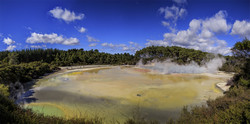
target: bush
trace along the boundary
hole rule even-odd
[[[8,84],[14,83],[18,81],[19,81],[22,83],[24,83],[32,80],[33,79],[39,78],[39,77],[44,75],[46,73],[50,73],[57,69],[57,66],[48,64],[49,63],[45,63],[38,61],[39,62],[35,61],[37,62],[26,63],[22,63],[18,65],[10,65],[2,66],[0,69],[0,83],[10,85]]]
[[[7,85],[1,84],[0,85],[0,94],[1,94],[7,97],[9,96],[9,91],[8,93],[9,87]]]

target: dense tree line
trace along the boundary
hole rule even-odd
[[[121,65],[124,64],[128,64],[133,65],[141,59],[145,63],[154,59],[161,61],[168,59],[170,59],[174,62],[181,64],[185,64],[194,61],[200,65],[202,62],[207,61],[216,56],[210,53],[204,52],[197,50],[178,47],[174,46],[170,47],[156,46],[151,46],[142,49],[138,51],[134,55],[127,53],[116,54],[112,54],[101,52],[97,50],[89,50],[89,51],[81,49],[71,49],[66,51],[62,50],[54,49],[28,49],[17,51],[10,52],[6,51],[0,52],[0,62],[3,63],[15,64],[22,63],[26,63],[36,61],[40,61],[53,64],[60,66],[77,65],[102,64],[117,64]]]
[[[154,59],[156,59],[160,61],[163,61],[167,59],[171,59],[172,61],[177,63],[180,64],[186,64],[191,62],[192,61],[193,61],[200,65],[204,62],[209,60],[215,57],[215,55],[210,53],[199,51],[201,50],[197,50],[191,49],[183,48],[175,46],[169,47],[168,45],[167,47],[161,46],[151,46],[149,47],[143,48],[143,49],[138,51],[134,54],[138,61],[138,59],[142,59],[143,63],[145,63]],[[221,56],[220,54],[219,56]]]
[[[236,73],[240,72],[242,66],[244,62],[241,61],[243,60],[238,58],[240,57],[232,56],[224,56],[220,54],[216,54],[205,52],[198,50],[183,48],[175,46],[170,47],[158,46],[149,46],[151,47],[147,47],[140,50],[135,53],[135,58],[138,62],[141,58],[144,65],[145,64],[148,62],[153,60],[164,61],[167,59],[169,59],[173,62],[180,64],[187,64],[191,62],[195,62],[199,65],[201,65],[207,62],[216,57],[220,57],[225,59],[225,62],[221,68],[219,68],[220,71],[231,72],[236,72]],[[247,46],[246,42],[250,40],[246,39],[244,41],[243,39],[244,46]],[[237,47],[242,47],[242,45],[238,45],[240,44],[238,43]],[[232,49],[232,51],[237,51],[239,50]],[[246,54],[246,51],[244,51],[244,54]],[[241,53],[236,53],[239,54]]]
[[[53,64],[60,66],[77,65],[102,64],[135,64],[136,62],[133,55],[129,54],[130,53],[112,54],[101,52],[97,50],[91,50],[87,51],[82,49],[71,49],[66,51],[62,50],[54,49],[26,49],[24,50],[10,52],[6,51],[0,52],[0,59],[1,63],[10,63],[14,64],[21,63],[26,63],[36,61],[40,61]],[[15,63],[11,62],[13,58],[17,58]]]

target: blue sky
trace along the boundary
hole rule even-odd
[[[112,53],[121,53],[126,52],[133,53],[137,50],[151,45],[160,46],[178,46],[196,49],[209,52],[225,54],[230,54],[230,49],[236,41],[240,41],[245,37],[250,38],[250,0],[21,0],[0,0],[0,51],[9,50],[18,50],[28,48],[56,48],[65,50],[75,48],[82,48],[86,50],[93,49],[99,49],[100,51]]]

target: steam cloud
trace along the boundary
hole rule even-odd
[[[222,66],[226,59],[217,57],[207,62],[201,66],[200,66],[196,63],[192,61],[191,63],[184,65],[180,65],[176,63],[169,61],[171,60],[166,60],[162,62],[158,62],[157,60],[153,60],[153,61],[148,63],[145,65],[142,64],[142,60],[141,60],[137,63],[137,67],[149,69],[157,72],[163,74],[180,73],[216,73],[218,69]]]

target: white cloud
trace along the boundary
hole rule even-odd
[[[171,23],[165,22],[167,21],[162,21],[162,25],[166,27],[171,25],[169,24]]]
[[[100,44],[104,47],[114,50],[118,50],[127,51],[133,53],[134,53],[141,48],[137,43],[131,41],[130,40],[129,45],[123,44],[119,44],[105,43]]]
[[[49,12],[54,18],[61,19],[68,23],[76,20],[82,20],[84,18],[84,14],[82,13],[81,13],[77,15],[76,16],[75,12],[67,10],[65,7],[64,11],[61,7],[57,7],[49,11]]]
[[[193,19],[189,24],[190,30],[194,31],[192,32],[197,32],[201,27],[201,20]]]
[[[213,33],[208,30],[205,29],[201,31],[201,36],[205,38],[209,38],[213,36]]]
[[[6,38],[4,38],[3,42],[8,45],[14,44],[16,42],[8,37]]]
[[[241,37],[245,37],[250,38],[250,22],[248,22],[244,20],[242,21],[236,20],[234,24],[233,23],[233,27],[231,33],[233,35],[240,35]]]
[[[89,47],[94,47],[98,44],[96,43],[93,43],[89,44]]]
[[[29,47],[33,48],[37,48],[35,49],[40,48],[47,48],[47,46],[45,45],[32,45]]]
[[[227,24],[227,22],[225,18],[227,16],[227,12],[225,11],[219,11],[219,12],[215,14],[216,15],[203,21],[203,28],[204,28],[212,32],[217,33],[224,33],[228,31],[231,27],[231,26]]]
[[[31,34],[31,36],[26,39],[26,43],[34,44],[37,43],[44,43],[57,44],[70,45],[74,45],[79,44],[79,40],[76,38],[69,37],[71,38],[65,38],[61,35],[56,34],[56,33],[47,34],[43,34],[35,33],[35,32]]]
[[[174,5],[171,7],[165,7],[165,8],[163,7],[159,8],[159,10],[160,14],[164,14],[164,19],[165,17],[166,21],[162,21],[162,25],[166,27],[168,27],[171,32],[176,32],[176,27],[175,29],[177,21],[182,18],[186,15],[187,15],[187,10],[184,8],[178,7]]]
[[[138,43],[137,43],[130,41],[129,44],[129,46],[125,46],[123,47],[123,51],[131,51],[129,52],[134,53],[141,48]]]
[[[187,0],[171,0],[174,2],[178,4],[183,4],[187,3]]]
[[[28,30],[32,30],[32,28],[30,27],[25,27],[27,26],[23,27]]]
[[[16,45],[12,45],[16,42],[8,37],[6,38],[4,38],[3,42],[9,46],[5,49],[8,51],[14,50],[16,47]]]
[[[164,18],[167,19],[169,19],[175,22],[179,19],[183,17],[187,14],[187,10],[183,8],[180,8],[174,5],[172,7],[168,7],[164,8],[162,6],[159,10],[161,14],[164,14]]]
[[[86,36],[89,43],[90,42],[101,42],[99,40],[95,38],[88,35]]]
[[[17,47],[14,45],[9,45],[6,49],[7,51],[11,51],[15,49]]]
[[[149,46],[168,46],[169,45],[168,42],[166,42],[162,40],[147,40],[148,42],[144,45]]]
[[[227,45],[226,41],[218,39],[215,35],[215,34],[222,33],[227,33],[229,30],[231,26],[227,24],[225,17],[226,17],[226,12],[222,11],[220,11],[212,17],[202,20],[201,18],[200,20],[194,19],[189,23],[189,28],[186,30],[181,30],[175,33],[174,32],[170,33],[165,33],[164,35],[164,39],[162,40],[150,40],[149,39],[145,46],[152,46],[150,45],[159,46],[177,46],[195,49],[204,51],[209,52],[224,54],[226,54],[230,53],[230,47],[227,47]],[[221,25],[219,26],[215,26],[213,25]]]
[[[81,33],[85,33],[86,32],[86,28],[82,27],[81,27],[77,30]]]
[[[114,48],[116,46],[111,43],[102,43],[101,45],[105,47]]]

